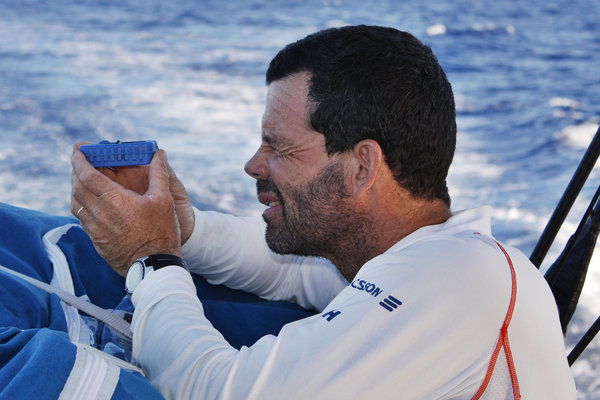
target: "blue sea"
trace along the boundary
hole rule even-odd
[[[449,182],[454,210],[485,204],[493,205],[495,236],[529,255],[600,122],[600,1],[596,0],[479,0],[392,1],[336,0],[280,1],[234,0],[230,1],[88,0],[0,0],[0,201],[55,214],[69,214],[71,146],[78,141],[155,139],[164,150],[198,207],[240,214],[261,214],[263,207],[256,201],[254,181],[243,172],[243,165],[260,143],[260,120],[265,98],[264,72],[270,60],[281,47],[319,29],[350,24],[378,24],[409,31],[433,48],[453,85],[457,103],[459,139]],[[570,347],[600,313],[600,262],[594,259],[568,340]],[[600,399],[600,337],[573,367],[581,399]],[[591,173],[591,184],[585,187],[545,264],[552,262],[576,225],[600,179],[598,169]]]

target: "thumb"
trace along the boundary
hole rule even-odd
[[[187,200],[187,195],[186,190],[182,182],[178,178],[172,168],[168,162],[166,162],[166,166],[169,179],[169,189],[176,200]]]
[[[154,193],[169,192],[169,176],[167,159],[166,152],[160,148],[154,155],[149,167],[148,175],[149,177],[149,182],[148,193]]]

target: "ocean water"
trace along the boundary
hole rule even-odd
[[[178,1],[140,0],[68,1],[0,0],[0,201],[56,214],[68,214],[70,197],[70,151],[76,141],[155,139],[168,153],[169,159],[198,207],[240,214],[259,214],[263,208],[256,200],[254,181],[245,175],[242,167],[260,143],[260,120],[265,97],[264,70],[279,48],[318,29],[347,24],[379,24],[410,31],[434,49],[453,86],[457,102],[459,139],[449,182],[454,210],[485,204],[493,205],[495,236],[529,255],[600,122],[600,3],[596,0],[459,1],[443,0],[417,2],[340,0],[278,1]],[[567,342],[571,347],[600,313],[600,261],[594,259]],[[600,337],[573,367],[581,399],[600,399]],[[596,168],[549,255],[545,267],[555,258],[577,224],[600,179]]]

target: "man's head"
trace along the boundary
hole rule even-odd
[[[262,125],[262,145],[246,165],[246,171],[256,179],[259,201],[270,207],[262,214],[267,224],[266,238],[270,248],[279,253],[323,256],[348,269],[344,274],[349,278],[366,261],[385,250],[403,236],[423,225],[440,222],[442,213],[447,219],[449,200],[445,180],[455,145],[454,103],[451,89],[442,70],[430,50],[409,34],[387,28],[359,26],[322,31],[284,48],[272,61],[267,74],[268,94]]]
[[[307,73],[301,72],[271,83],[268,90],[266,107],[262,120],[262,144],[254,156],[246,163],[246,171],[257,179],[258,200],[269,207],[263,214],[267,227],[266,238],[270,248],[280,254],[318,255],[325,257],[333,257],[333,253],[341,248],[346,240],[343,236],[348,235],[354,241],[360,237],[364,220],[360,218],[361,212],[353,207],[344,168],[351,157],[344,153],[328,154],[325,148],[325,137],[309,126],[308,82],[310,77]]]
[[[449,206],[450,201],[446,184],[446,177],[454,152],[456,137],[455,108],[452,90],[444,72],[431,50],[410,34],[390,28],[371,26],[348,26],[318,32],[287,46],[279,52],[271,62],[266,75],[267,85],[301,71],[310,73],[309,97],[311,101],[310,126],[325,136],[327,152],[331,154],[347,151],[362,139],[374,139],[381,147],[386,161],[400,185],[417,197],[428,199],[442,198]]]

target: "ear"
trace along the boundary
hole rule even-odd
[[[355,198],[361,193],[370,189],[376,181],[383,162],[383,153],[381,148],[375,140],[369,139],[365,139],[355,144],[352,151],[355,161],[355,169],[352,176],[353,190],[353,195]]]

